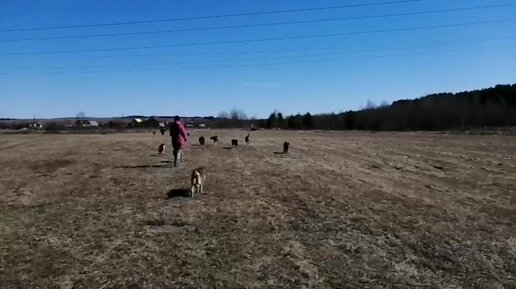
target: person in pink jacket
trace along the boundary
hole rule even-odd
[[[181,122],[181,118],[178,116],[174,116],[174,122],[170,126],[170,133],[172,144],[174,160],[174,166],[177,167],[178,159],[182,164],[183,158],[183,148],[187,140],[187,135],[186,130],[183,123]]]

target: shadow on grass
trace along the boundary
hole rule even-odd
[[[167,199],[181,198],[190,197],[190,190],[188,189],[171,189],[167,194],[166,200]]]
[[[148,168],[164,168],[169,166],[165,164],[161,164],[159,165],[145,165],[127,166],[119,166],[115,168],[131,169]]]
[[[228,150],[235,149],[242,149],[246,147],[244,146],[226,146],[224,147],[221,148]]]
[[[274,154],[278,155],[279,154],[286,154],[283,152],[274,152]]]

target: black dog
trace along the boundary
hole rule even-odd
[[[288,153],[290,143],[289,145],[289,142],[284,142],[283,147],[283,152],[284,154]]]
[[[231,142],[232,146],[238,146],[238,139],[232,139]]]
[[[205,144],[205,138],[206,137],[203,136],[199,137],[199,142],[201,146],[204,146]]]

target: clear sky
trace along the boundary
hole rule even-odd
[[[285,114],[335,112],[362,108],[369,99],[375,103],[417,97],[436,92],[454,92],[516,82],[516,0],[425,0],[379,5],[367,5],[373,3],[397,2],[393,0],[237,0],[146,1],[96,0],[80,1],[58,0],[0,0],[0,117],[30,118],[34,116],[41,118],[72,116],[83,110],[88,116],[117,116],[134,114],[155,115],[216,115],[223,110],[242,109],[250,116],[265,117],[276,108]],[[315,7],[333,7],[326,9],[241,16],[154,22],[158,20],[299,9]],[[22,30],[29,28],[115,23],[146,21],[151,23],[36,30]],[[334,7],[365,3],[362,7]],[[83,36],[126,33],[134,35]],[[204,30],[198,28],[228,28]],[[513,6],[487,7],[507,4]],[[284,23],[280,25],[255,25]]]

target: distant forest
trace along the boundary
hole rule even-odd
[[[259,126],[265,128],[305,129],[340,130],[386,130],[399,131],[422,130],[441,130],[495,127],[516,126],[516,84],[512,85],[498,85],[492,88],[456,93],[444,93],[434,94],[411,100],[398,100],[389,105],[375,107],[369,104],[367,108],[357,111],[349,111],[341,113],[336,113],[311,115],[310,113],[293,115],[285,117],[279,112],[273,112],[268,119],[259,120]]]

